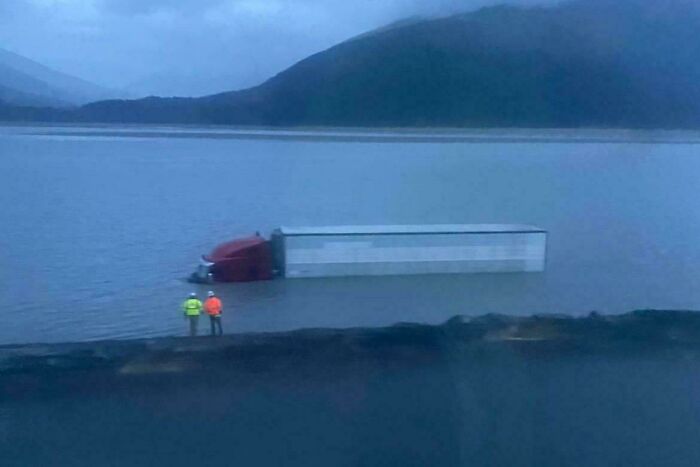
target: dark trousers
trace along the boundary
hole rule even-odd
[[[198,315],[194,315],[192,316],[187,316],[189,322],[190,336],[196,336],[198,331],[198,325],[199,317]]]
[[[221,316],[219,315],[213,316],[215,315],[210,315],[211,335],[213,336],[219,334],[217,335],[222,335],[223,333],[222,329]],[[217,333],[217,329],[218,327],[218,331]]]

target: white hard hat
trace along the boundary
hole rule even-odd
[[[215,296],[215,293],[213,291],[209,291],[208,294],[209,297],[211,297]]]
[[[198,295],[194,292],[192,292],[189,294],[190,298],[194,298]]]

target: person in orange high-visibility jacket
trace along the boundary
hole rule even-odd
[[[204,308],[210,319],[211,329],[211,335],[222,335],[223,331],[222,330],[221,317],[223,309],[222,301],[217,297],[213,291],[208,291],[208,297],[204,304]]]

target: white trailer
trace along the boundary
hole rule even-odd
[[[542,272],[545,268],[547,231],[533,226],[516,225],[474,224],[470,225],[418,225],[303,227],[282,227],[273,232],[272,239],[273,256],[277,273],[286,278],[301,278],[347,276],[488,273]]]

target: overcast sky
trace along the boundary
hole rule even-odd
[[[202,94],[245,87],[255,84],[309,55],[350,37],[405,17],[446,14],[506,1],[490,0],[0,0],[0,46],[60,70],[112,88],[130,87],[135,91],[162,94]],[[532,4],[539,0],[508,0],[508,3]]]

